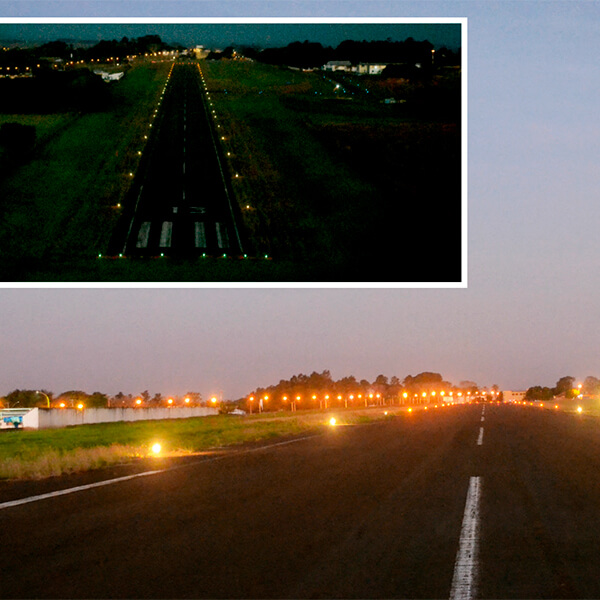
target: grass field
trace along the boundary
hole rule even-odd
[[[212,417],[90,425],[38,431],[5,431],[0,436],[0,479],[25,479],[40,478],[104,467],[113,464],[125,463],[148,456],[153,443],[160,442],[163,448],[162,454],[168,456],[187,455],[211,449],[323,429],[333,414],[340,424],[356,424],[386,417],[383,409],[376,408],[360,411],[308,411],[301,413],[267,413],[237,417],[222,415]],[[392,413],[400,411],[399,407],[385,409]]]
[[[103,252],[119,215],[120,206],[128,188],[131,172],[135,170],[152,112],[157,103],[170,66],[166,63],[139,64],[127,72],[126,77],[112,85],[112,105],[103,111],[84,114],[2,115],[2,121],[36,125],[37,142],[33,157],[23,164],[12,166],[4,180],[0,182],[0,246],[3,250],[0,265],[1,278],[6,281],[35,279],[56,280],[73,264],[80,270],[80,279],[85,280],[85,265],[93,261],[99,252]]]
[[[249,231],[260,253],[265,252],[278,259],[328,270],[332,280],[394,280],[427,278],[430,273],[411,272],[404,260],[414,264],[422,244],[418,226],[427,226],[428,249],[450,252],[457,248],[456,241],[460,236],[460,127],[457,121],[427,120],[404,112],[402,105],[384,105],[377,94],[339,95],[335,82],[321,72],[301,72],[248,62],[219,61],[202,64],[218,119],[225,132],[224,148],[230,155],[230,170],[241,175],[232,181]],[[415,257],[407,257],[405,249],[410,248]]]

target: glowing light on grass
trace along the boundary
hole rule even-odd
[[[334,426],[335,426],[337,422],[335,418],[336,417],[332,417],[329,421],[329,425],[333,427]]]
[[[152,445],[151,449],[153,453],[153,454],[157,455],[160,454],[162,448],[160,443],[156,443]]]
[[[577,411],[580,415],[581,414],[583,409],[582,408],[581,406],[578,406]]]

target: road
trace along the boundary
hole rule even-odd
[[[131,467],[37,482],[0,484],[0,526],[3,533],[1,597],[212,598],[600,598],[598,567],[600,552],[600,484],[596,475],[600,466],[600,424],[594,419],[530,407],[477,404],[416,411],[374,424],[331,428],[323,433],[196,457],[187,462],[158,464],[162,472],[10,507],[6,501],[128,474]]]
[[[221,154],[217,128],[210,125],[211,111],[198,64],[175,63],[170,73],[161,103],[156,110],[149,133],[149,140],[126,202],[124,215],[110,243],[108,255],[193,257],[202,256],[238,256],[243,253],[243,242],[237,215],[239,211],[232,196],[226,164]]]

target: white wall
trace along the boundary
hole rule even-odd
[[[209,407],[182,407],[180,408],[90,408],[81,410],[68,408],[58,409],[35,408],[23,417],[23,426],[37,429],[58,428],[74,425],[126,421],[135,421],[201,417],[218,414],[218,409]]]

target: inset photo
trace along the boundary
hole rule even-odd
[[[2,19],[0,28],[0,285],[175,284],[202,287],[223,284],[245,287],[467,287],[466,19],[284,19],[110,20],[64,19],[48,20]]]

